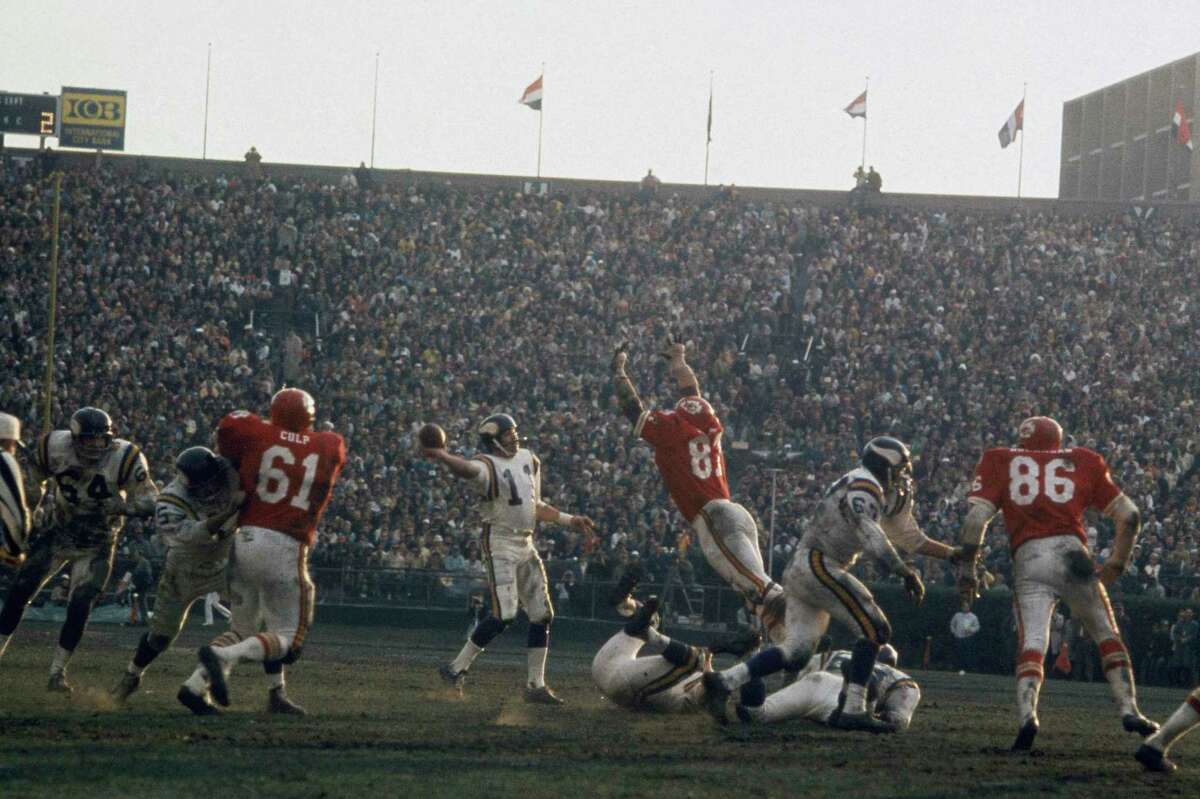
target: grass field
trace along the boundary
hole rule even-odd
[[[1051,681],[1043,692],[1041,733],[1033,754],[1017,757],[1005,751],[1015,731],[1010,678],[915,672],[926,696],[907,735],[881,737],[834,732],[804,721],[773,727],[719,729],[704,716],[674,717],[635,715],[606,705],[587,675],[592,652],[561,644],[551,654],[550,682],[569,704],[561,709],[526,705],[519,699],[524,670],[523,633],[514,629],[475,665],[464,701],[444,691],[433,667],[461,644],[451,632],[337,626],[317,624],[302,661],[290,670],[289,693],[312,714],[304,719],[265,716],[266,681],[260,669],[241,666],[232,680],[233,708],[222,717],[197,719],[175,703],[174,692],[193,666],[193,650],[208,637],[195,627],[155,663],[128,708],[113,710],[104,699],[135,646],[139,631],[98,625],[88,632],[69,673],[78,690],[72,699],[43,692],[57,628],[42,624],[23,625],[0,666],[0,797],[206,796],[210,798],[347,796],[872,796],[1024,796],[1031,793],[1069,796],[1200,796],[1200,733],[1175,748],[1182,769],[1173,777],[1145,774],[1131,757],[1137,738],[1121,731],[1105,686]],[[1143,689],[1142,708],[1160,720],[1184,698],[1182,690]]]

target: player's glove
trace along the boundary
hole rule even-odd
[[[679,340],[679,333],[669,327],[660,348],[660,356],[669,361],[683,360],[685,353],[685,346],[683,342]]]
[[[625,375],[625,367],[628,360],[628,342],[626,341],[618,345],[613,355],[611,362],[611,369],[615,375]]]
[[[914,569],[906,566],[906,568],[902,575],[906,593],[911,600],[918,606],[922,604],[925,594],[925,588],[920,577]]]

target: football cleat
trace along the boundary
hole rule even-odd
[[[67,679],[65,671],[58,671],[50,674],[47,686],[47,692],[71,694],[74,689]]]
[[[224,707],[228,707],[229,703],[228,687],[222,663],[212,646],[203,646],[198,651],[198,659],[207,673],[211,694],[216,703]]]
[[[438,673],[447,685],[462,695],[464,689],[465,677],[468,671],[464,670],[459,672],[453,670],[452,664],[447,663],[439,666]]]
[[[547,686],[536,687],[530,686],[526,686],[524,693],[524,699],[526,703],[554,706],[560,706],[566,703],[559,697]]]
[[[625,634],[646,641],[648,629],[652,627],[657,627],[659,620],[658,614],[659,600],[657,596],[650,596],[624,626]]]
[[[639,582],[640,575],[636,570],[628,569],[622,575],[609,597],[609,602],[617,611],[619,615],[626,617],[633,615],[637,608],[637,602],[632,595]]]
[[[1163,773],[1171,773],[1177,769],[1177,765],[1167,758],[1163,752],[1147,744],[1143,743],[1134,754],[1134,758],[1143,765],[1146,770]]]
[[[1022,725],[1015,740],[1011,747],[1011,751],[1016,752],[1026,752],[1031,750],[1034,740],[1039,732],[1039,725],[1036,719],[1031,718]]]
[[[221,711],[204,696],[200,695],[194,693],[185,686],[182,686],[177,693],[177,700],[191,711],[194,715],[201,716],[220,715]]]
[[[703,673],[702,684],[705,689],[704,708],[718,724],[723,725],[728,724],[728,717],[726,711],[728,700],[732,692],[727,686],[720,673],[711,671]]]
[[[127,672],[121,676],[120,681],[108,692],[116,704],[122,704],[127,701],[130,696],[138,690],[141,682],[141,676]]]
[[[1160,725],[1136,712],[1135,713],[1125,714],[1122,718],[1122,723],[1123,729],[1127,732],[1135,732],[1144,738],[1149,736],[1158,731]]]
[[[301,716],[307,715],[305,709],[301,706],[291,701],[287,696],[283,686],[279,686],[269,690],[267,711],[272,714],[296,715]]]
[[[708,649],[713,655],[722,654],[728,654],[738,658],[743,657],[756,649],[761,645],[762,639],[759,633],[755,631],[747,631],[747,632],[715,641],[709,644]]]
[[[869,711],[861,713],[848,713],[843,711],[830,717],[829,726],[842,730],[871,732],[876,734],[894,731],[889,724],[878,718]]]

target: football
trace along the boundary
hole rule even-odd
[[[423,448],[432,449],[440,449],[445,447],[446,443],[446,435],[444,430],[438,425],[434,423],[427,423],[420,428],[418,435],[419,441]]]

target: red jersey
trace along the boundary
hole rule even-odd
[[[730,493],[726,475],[725,460],[720,441],[723,427],[709,403],[699,397],[690,396],[680,399],[673,411],[646,411],[639,417],[634,433],[653,446],[655,460],[672,500],[690,523],[707,502],[716,499],[730,499]]]
[[[245,411],[235,411],[222,419],[218,425],[217,440],[219,453],[237,465],[241,488],[248,497],[237,519],[240,525],[261,527],[285,534],[309,546],[313,545],[319,520],[330,499],[333,486],[346,460],[345,442],[341,436],[333,432],[290,432]]]
[[[1087,545],[1082,516],[1087,508],[1106,509],[1122,492],[1113,482],[1103,457],[1088,448],[1076,447],[1056,450],[1031,450],[998,448],[985,451],[977,466],[968,501],[982,501],[1003,512],[1012,552],[1027,540],[1063,535],[1074,535]]]

